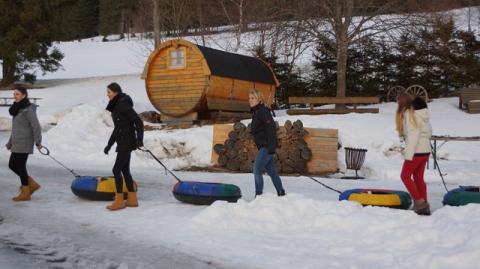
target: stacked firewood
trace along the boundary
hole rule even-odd
[[[287,120],[282,128],[277,126],[277,150],[274,159],[276,163],[277,171],[285,173],[303,173],[307,172],[307,163],[312,157],[312,152],[305,141],[305,136],[308,132],[303,128],[303,124],[299,119],[293,123]],[[214,151],[219,155],[218,160],[219,165],[233,171],[249,172],[253,172],[253,164],[258,151],[254,142],[250,125],[247,127],[242,123],[238,122],[233,125],[233,130],[229,132],[227,140],[222,144],[218,144],[214,145]]]

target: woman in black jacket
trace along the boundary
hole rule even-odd
[[[285,196],[285,191],[283,188],[281,179],[278,175],[273,157],[275,153],[277,145],[276,129],[276,125],[274,121],[269,108],[264,105],[264,101],[263,94],[256,90],[251,90],[249,94],[249,104],[251,108],[252,116],[251,131],[256,145],[259,150],[255,159],[253,171],[255,180],[255,187],[256,195],[262,195],[263,191],[263,172],[266,171],[269,175],[276,189],[278,196]]]
[[[114,125],[114,129],[111,135],[107,145],[104,150],[105,155],[109,152],[114,143],[117,143],[117,157],[113,169],[113,173],[115,177],[116,191],[115,199],[113,203],[106,208],[110,210],[116,210],[125,208],[126,206],[133,207],[138,207],[138,202],[133,181],[130,171],[130,166],[131,152],[136,149],[143,146],[143,134],[144,130],[143,122],[133,108],[133,102],[129,95],[123,93],[121,87],[116,83],[112,83],[107,86],[107,95],[110,100],[106,109],[111,112]],[[128,191],[128,197],[126,202],[124,201],[123,190],[123,179]]]

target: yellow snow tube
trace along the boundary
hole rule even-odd
[[[116,192],[115,179],[113,176],[104,177],[98,176],[83,176],[75,179],[72,183],[71,188],[73,193],[79,197],[90,200],[94,200],[107,201],[113,200],[114,196]],[[127,189],[124,181],[122,193],[127,196]],[[134,181],[134,188],[136,192],[137,186]]]

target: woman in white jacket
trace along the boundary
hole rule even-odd
[[[398,107],[396,115],[396,124],[397,130],[401,138],[405,139],[406,147],[403,154],[405,159],[401,174],[401,178],[414,201],[414,210],[417,214],[424,215],[430,215],[430,206],[428,202],[426,185],[424,181],[424,172],[431,151],[430,140],[432,133],[432,129],[429,120],[427,104],[424,100],[418,97],[412,100],[410,96],[406,94],[401,94],[398,99]]]

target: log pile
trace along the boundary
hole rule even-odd
[[[303,173],[307,172],[307,162],[312,159],[312,153],[304,139],[308,132],[303,127],[303,123],[299,120],[294,122],[286,121],[283,127],[277,127],[277,149],[274,158],[276,165],[277,171],[284,173],[293,173],[298,172]],[[246,126],[242,123],[238,122],[233,125],[233,130],[229,132],[227,140],[222,144],[215,144],[213,150],[219,155],[218,160],[219,165],[233,171],[239,171],[249,173],[253,171],[253,164],[258,151],[254,142],[251,132],[250,125]]]

